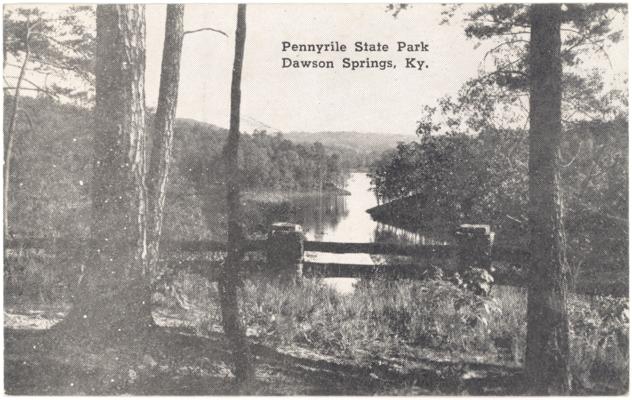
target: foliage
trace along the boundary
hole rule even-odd
[[[341,295],[318,279],[304,279],[301,285],[282,283],[264,276],[256,276],[245,280],[242,307],[250,339],[272,346],[307,350],[361,363],[380,363],[410,360],[411,354],[420,359],[431,357],[515,364],[522,363],[525,349],[526,321],[526,289],[496,285],[488,296],[480,296],[456,283],[441,279],[414,281],[361,280],[352,294]],[[589,297],[571,294],[569,301],[569,318],[571,322],[571,370],[579,393],[619,393],[626,390],[628,384],[629,304],[628,299],[598,296]],[[157,313],[162,315],[169,308],[172,323],[178,320],[193,328],[201,335],[222,331],[217,285],[197,274],[175,271],[155,296]],[[17,298],[32,304],[42,301],[35,288],[43,289],[44,303],[55,302],[65,298],[59,288],[52,285],[41,288],[41,277],[38,272],[29,273],[30,278],[23,282],[24,292]],[[6,298],[12,304],[16,299],[10,285],[5,285]],[[47,268],[47,263],[39,255],[33,262]],[[25,265],[30,255],[22,254],[19,259]],[[223,257],[213,257],[213,262],[220,263]]]
[[[11,226],[16,235],[28,237],[87,236],[90,216],[89,187],[92,171],[91,165],[92,151],[92,119],[87,115],[88,111],[73,106],[57,104],[44,96],[34,99],[24,97],[22,104],[31,116],[31,125],[19,124],[16,131],[13,162],[10,179],[11,189],[8,207]]]
[[[499,240],[520,245],[526,236],[527,178],[528,147],[525,130],[517,129],[501,129],[489,128],[475,135],[447,130],[442,134],[423,134],[419,141],[399,145],[395,151],[387,154],[373,166],[371,174],[375,194],[382,201],[420,194],[417,201],[428,213],[452,224],[479,222],[492,224]],[[612,120],[577,121],[565,125],[562,147],[561,187],[565,200],[565,219],[571,263],[579,275],[582,265],[601,270],[623,270],[627,264],[627,200],[628,174],[626,165],[628,140],[626,108],[610,112]]]
[[[14,150],[14,166],[11,173],[11,197],[9,203],[9,215],[16,234],[23,237],[87,236],[89,227],[90,205],[89,197],[92,174],[92,120],[88,110],[57,102],[45,97],[23,99],[23,107],[29,111],[31,125],[19,123]],[[165,235],[176,235],[181,238],[205,238],[204,211],[200,197],[224,193],[219,185],[223,184],[221,153],[226,131],[212,125],[186,120],[178,120],[175,128],[174,161],[169,183],[165,228]],[[241,158],[244,190],[315,190],[322,182],[323,190],[331,190],[344,182],[346,173],[339,155],[329,153],[327,148],[318,144],[310,146],[292,144],[279,135],[271,136],[264,133],[243,136]]]
[[[526,289],[496,285],[489,296],[480,296],[444,279],[429,279],[422,281],[390,281],[378,279],[359,281],[353,294],[341,295],[318,279],[304,279],[302,285],[288,285],[263,276],[245,280],[243,309],[252,340],[279,347],[305,349],[362,363],[391,362],[401,359],[409,360],[412,353],[421,358],[455,358],[488,362],[504,362],[519,366],[523,361],[526,342]],[[623,298],[578,296],[571,294],[569,304],[571,326],[572,372],[578,393],[623,391],[627,388],[628,360],[629,301]],[[217,307],[217,289],[214,284],[201,284],[198,278],[184,274],[179,277],[180,296],[188,299],[187,304],[195,304],[205,312],[194,322],[204,334],[219,329],[220,316]]]
[[[54,263],[58,259],[42,254],[33,254],[19,249],[4,256],[4,295],[8,302],[15,302],[27,300],[32,302],[51,303],[67,300],[68,276],[54,267]]]
[[[628,387],[629,355],[629,303],[627,299],[596,296],[591,298],[589,303],[572,299],[569,309],[571,324],[571,333],[574,339],[571,344],[573,378],[580,387],[589,388],[599,387],[605,383],[619,387]]]
[[[483,298],[441,279],[432,279],[421,282],[410,281],[394,282],[379,280],[368,280],[360,283],[352,297],[341,296],[332,289],[322,285],[317,281],[307,281],[300,287],[284,288],[277,283],[264,281],[253,287],[254,282],[250,282],[246,288],[249,325],[258,328],[268,340],[277,341],[281,344],[303,343],[329,354],[343,353],[351,357],[359,343],[363,343],[395,340],[403,345],[419,346],[465,352],[469,348],[479,348],[482,344],[477,341],[478,331],[484,329],[490,316],[497,308],[492,299]]]
[[[94,59],[95,55],[94,6],[71,6],[55,13],[47,12],[35,7],[5,7],[3,17],[4,35],[5,78],[9,82],[15,82],[22,67],[26,70],[23,90],[32,91],[52,97],[69,99],[78,101],[82,104],[90,104],[94,95]],[[27,48],[29,54],[26,60]]]
[[[521,109],[526,112],[525,101],[528,102],[528,58],[530,27],[529,14],[530,4],[495,4],[477,7],[472,10],[464,10],[465,32],[466,36],[475,41],[477,47],[487,43],[488,48],[481,63],[479,76],[466,84],[467,92],[475,98],[480,93],[493,94],[498,103],[511,104],[513,109]],[[562,59],[564,72],[563,85],[563,106],[566,110],[577,107],[584,107],[573,94],[569,87],[589,88],[592,77],[583,71],[585,62],[597,55],[608,58],[608,49],[611,44],[618,42],[623,38],[622,15],[628,12],[626,6],[619,4],[566,4],[562,7]],[[478,112],[478,121],[483,121],[494,114],[494,108],[487,102]],[[444,23],[448,23],[456,17],[456,9],[453,5],[444,11]],[[476,101],[469,103],[475,105]]]
[[[474,143],[476,139],[464,134],[452,134],[454,135],[424,136],[420,142],[412,142],[408,144],[400,144],[395,152],[382,158],[375,166],[371,174],[373,184],[380,201],[388,200],[423,193],[428,203],[438,210],[446,210],[460,212],[467,218],[478,199],[486,195],[487,189],[484,183],[491,183],[488,176],[491,172],[481,148]]]
[[[384,156],[372,169],[371,176],[375,193],[381,201],[416,195],[428,215],[437,216],[453,226],[461,221],[469,223],[476,221],[483,223],[492,223],[497,226],[507,222],[507,216],[510,216],[510,227],[514,229],[515,220],[524,221],[523,208],[526,203],[526,146],[516,146],[512,142],[521,132],[505,131],[489,131],[476,137],[462,133],[454,133],[442,135],[424,135],[419,142],[400,144],[395,152]]]
[[[463,274],[462,283],[462,287],[472,290],[476,295],[481,296],[486,296],[490,295],[492,289],[492,285],[494,281],[493,277],[487,270],[480,268],[468,267]]]
[[[269,190],[279,189],[288,190],[326,190],[334,186],[342,186],[347,174],[339,154],[330,152],[328,148],[317,142],[311,145],[295,144],[284,138],[281,134],[269,135],[264,131],[256,131],[251,135],[243,135],[239,155],[239,163],[241,170],[241,184],[244,190],[264,189]],[[223,164],[221,151],[226,132],[212,125],[189,120],[179,120],[175,133],[176,141],[174,151],[175,160],[183,174],[194,183],[206,188],[224,184]]]
[[[284,137],[295,143],[310,145],[315,142],[319,142],[332,152],[340,154],[345,163],[345,166],[351,169],[356,169],[366,170],[384,152],[392,149],[400,142],[409,142],[413,137],[412,135],[373,133],[363,133],[352,131],[326,131],[324,132],[283,132]]]
[[[442,268],[439,267],[434,265],[431,265],[431,266],[423,271],[421,277],[425,280],[440,280],[444,278],[444,274]]]

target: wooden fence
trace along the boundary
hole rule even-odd
[[[489,268],[494,260],[514,264],[524,264],[528,259],[528,254],[525,250],[517,248],[493,246],[494,234],[487,225],[462,225],[455,231],[455,243],[450,245],[408,245],[389,243],[352,243],[305,241],[298,225],[294,231],[275,231],[275,226],[288,224],[274,224],[268,239],[245,241],[242,245],[243,252],[264,252],[268,261],[267,263],[273,273],[316,275],[324,277],[369,277],[377,274],[388,277],[411,278],[420,277],[429,262],[442,266],[448,264],[457,269],[469,266]],[[4,245],[6,249],[73,249],[89,248],[90,243],[84,240],[65,239],[7,239]],[[187,253],[220,252],[225,250],[227,244],[216,241],[168,241],[161,244],[162,254]],[[342,254],[364,254],[385,256],[384,263],[372,264],[326,263],[305,259],[305,252],[312,252]],[[184,267],[197,265],[196,270],[210,265],[209,261],[198,259],[169,264]],[[408,256],[406,261],[389,259],[389,256]]]
[[[388,278],[420,278],[430,264],[454,271],[469,266],[474,266],[489,269],[494,261],[497,269],[493,274],[496,283],[518,286],[525,286],[526,280],[523,273],[516,273],[512,266],[526,267],[530,254],[523,248],[494,245],[494,234],[487,225],[462,225],[456,230],[454,243],[449,245],[410,245],[387,243],[350,243],[306,241],[301,233],[289,232],[270,233],[268,239],[247,240],[242,243],[244,253],[253,252],[264,256],[267,262],[262,262],[263,258],[253,262],[243,262],[246,272],[258,271],[270,275],[277,275],[289,277],[308,276],[351,278],[378,276]],[[219,263],[211,261],[203,253],[225,252],[226,244],[218,241],[166,241],[161,244],[161,253],[166,256],[162,259],[170,269],[184,269],[200,273],[213,280],[219,275]],[[9,265],[15,261],[16,253],[8,254],[5,249],[21,249],[42,250],[53,255],[68,252],[78,254],[90,248],[91,243],[83,239],[72,239],[68,238],[54,239],[9,239],[4,242],[5,260]],[[627,281],[605,283],[581,281],[574,284],[574,292],[592,295],[609,295],[624,297],[628,295]],[[337,254],[363,254],[384,256],[381,263],[361,264],[330,262],[322,262],[312,257],[305,258],[305,252]]]

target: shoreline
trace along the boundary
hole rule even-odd
[[[274,190],[272,191],[246,191],[242,192],[242,196],[243,200],[250,201],[275,202],[284,201],[299,197],[318,196],[320,191],[313,190],[301,191],[292,191]],[[335,190],[324,190],[320,192],[320,194],[325,195],[350,196],[352,194],[348,191],[343,189],[338,188]]]

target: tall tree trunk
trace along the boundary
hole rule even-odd
[[[73,310],[63,322],[60,329],[72,331],[71,340],[94,342],[142,341],[148,328],[152,327],[149,276],[147,262],[145,162],[145,98],[144,85],[145,63],[145,5],[97,5],[96,94],[92,196],[91,246],[87,269],[78,289]]]
[[[238,4],[234,62],[232,75],[230,124],[227,141],[223,151],[224,155],[227,181],[228,233],[227,256],[219,282],[220,297],[224,332],[230,341],[235,365],[235,373],[238,383],[244,385],[254,380],[254,369],[243,323],[241,319],[237,291],[239,284],[239,269],[241,264],[243,235],[241,223],[241,211],[238,160],[241,89],[240,90],[246,32],[246,4]]]
[[[171,159],[178,95],[181,56],[184,33],[183,26],[184,4],[169,4],[167,9],[160,84],[158,101],[153,130],[153,136],[149,170],[147,178],[149,215],[148,262],[150,272],[153,279],[158,277],[157,263],[159,258],[159,249],[166,196],[166,190]]]
[[[10,188],[10,174],[11,160],[13,148],[16,122],[19,105],[21,85],[26,71],[26,67],[30,58],[30,23],[27,19],[26,23],[26,28],[25,47],[24,58],[17,81],[10,114],[8,126],[6,133],[7,137],[4,155],[4,167],[3,208],[3,226],[5,238],[9,236],[9,224],[8,215]],[[5,52],[5,63],[6,61],[6,50]]]
[[[567,290],[569,271],[565,251],[565,240],[562,213],[563,208],[559,185],[559,163],[561,131],[561,78],[562,70],[560,54],[561,46],[560,28],[561,24],[561,4],[533,4],[531,8],[531,34],[529,64],[530,76],[529,186],[530,265],[529,278],[527,321],[527,345],[525,365],[528,391],[533,394],[569,394],[571,387],[569,364],[569,326],[567,310]]]

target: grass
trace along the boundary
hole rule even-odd
[[[480,296],[448,280],[435,276],[423,281],[359,280],[352,294],[342,295],[316,278],[305,278],[300,285],[280,281],[263,276],[253,276],[245,280],[241,293],[243,314],[250,338],[256,343],[315,358],[323,358],[376,369],[384,368],[410,374],[427,361],[455,365],[482,363],[515,370],[522,365],[526,339],[526,291],[520,288],[496,285],[489,296]],[[570,295],[568,307],[571,325],[572,376],[578,393],[603,393],[618,394],[627,392],[629,366],[628,299],[615,297]],[[221,332],[221,318],[217,286],[198,275],[180,271],[155,294],[156,310],[155,317],[162,326],[190,326],[201,337]],[[5,272],[5,312],[19,313],[11,308],[26,310],[34,304],[63,303],[67,298],[59,287],[59,277],[40,275],[38,265],[47,271],[50,261],[43,257],[40,261],[18,253],[11,276]],[[16,268],[16,261],[22,262],[23,268]]]
[[[496,286],[489,297],[476,295],[445,280],[407,281],[361,280],[352,294],[341,295],[317,279],[305,279],[300,286],[260,277],[246,280],[242,291],[244,316],[249,336],[259,342],[278,347],[297,347],[362,365],[378,365],[382,363],[412,365],[411,360],[424,360],[466,362],[480,362],[517,367],[522,365],[526,342],[526,290],[514,287]],[[622,298],[570,295],[569,307],[571,330],[571,368],[575,385],[580,392],[627,393],[629,364],[628,351],[628,300]],[[220,330],[221,319],[218,307],[207,307],[219,302],[216,285],[202,284],[200,279],[182,275],[174,282],[180,295],[208,312],[199,313],[193,323],[201,333]]]

